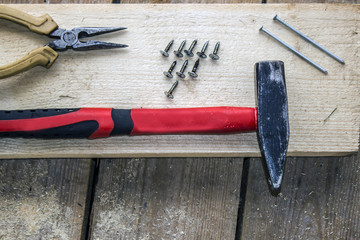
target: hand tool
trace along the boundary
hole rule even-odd
[[[97,41],[93,40],[83,41],[79,39],[127,29],[123,27],[114,28],[112,27],[84,27],[74,28],[71,30],[61,29],[48,14],[40,17],[36,17],[15,9],[4,6],[0,6],[0,17],[23,25],[27,27],[32,31],[39,34],[47,35],[48,37],[57,39],[47,44],[43,47],[41,47],[32,51],[24,57],[12,63],[0,67],[0,79],[8,77],[20,73],[36,66],[42,66],[48,68],[50,68],[58,56],[57,51],[63,51],[70,49],[81,51],[101,49],[122,48],[127,47],[127,45]]]
[[[216,134],[235,133],[247,131],[257,131],[259,147],[267,170],[270,187],[274,190],[279,190],[281,184],[289,137],[289,127],[287,97],[283,61],[265,61],[255,64],[257,101],[257,108],[245,107],[213,107],[166,109],[130,109],[94,108],[66,109],[48,109],[9,111],[0,111],[0,136],[5,137],[75,138],[82,137],[87,137],[91,139],[102,137],[107,137],[122,134],[136,135],[153,134]]]

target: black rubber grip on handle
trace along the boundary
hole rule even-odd
[[[92,138],[107,137],[111,135],[129,134],[133,128],[133,124],[130,115],[132,110],[117,110],[109,108],[82,108],[78,109],[48,109],[26,110],[4,111],[0,111],[0,137],[13,137],[36,138]]]

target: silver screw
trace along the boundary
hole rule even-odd
[[[197,52],[197,55],[201,58],[206,58],[207,57],[205,53],[207,47],[209,43],[209,41],[206,41],[201,51],[202,52]]]
[[[171,65],[168,71],[166,72],[165,70],[163,73],[166,77],[171,78],[173,78],[172,72],[174,68],[176,65],[177,61],[174,61]]]
[[[189,57],[193,57],[194,55],[192,52],[192,51],[195,46],[197,42],[197,40],[194,40],[190,46],[188,50],[184,50],[184,51]]]
[[[182,42],[179,47],[178,50],[174,51],[174,54],[178,57],[183,57],[183,54],[181,53],[186,42],[186,40],[182,41]]]
[[[176,72],[177,75],[181,78],[185,78],[185,76],[184,72],[188,64],[188,60],[184,61],[184,62],[179,72]]]
[[[178,79],[171,87],[169,90],[170,91],[165,91],[164,93],[168,98],[172,99],[174,98],[173,94],[172,94],[175,89],[177,86],[179,82]]]
[[[217,42],[214,49],[213,53],[209,55],[212,60],[218,60],[220,58],[217,54],[218,50],[220,46],[220,42]]]
[[[292,52],[310,64],[325,74],[328,74],[327,70],[326,70],[308,58],[290,46],[281,40],[265,29],[266,28],[261,27],[259,30],[265,33],[280,43]]]
[[[160,50],[160,52],[164,57],[168,57],[169,56],[168,52],[172,45],[174,41],[175,40],[171,40],[168,44],[164,50]]]
[[[320,50],[324,52],[334,59],[341,63],[341,64],[345,64],[344,60],[343,60],[332,53],[320,45],[318,44],[313,40],[299,31],[297,30],[281,19],[276,15],[275,16],[273,19],[273,20],[277,21],[285,26],[294,32],[307,41],[312,44],[316,47],[320,49]]]
[[[189,75],[193,78],[197,78],[198,76],[196,73],[197,69],[199,65],[200,59],[198,59],[195,63],[191,72],[188,72]]]

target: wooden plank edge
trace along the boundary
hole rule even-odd
[[[37,153],[29,155],[29,153],[9,154],[0,154],[0,159],[22,159],[45,158],[150,158],[169,157],[173,158],[182,157],[261,157],[260,153],[250,152],[244,152],[240,153],[234,152],[225,153],[217,152],[198,152],[194,153],[176,152],[163,152],[161,153],[108,153],[104,154],[84,153]],[[357,151],[343,152],[303,152],[294,152],[288,153],[287,157],[337,157],[348,156],[352,154],[358,152]]]

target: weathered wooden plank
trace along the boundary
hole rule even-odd
[[[129,49],[116,51],[77,52],[69,51],[62,53],[51,69],[38,68],[0,82],[0,99],[5,109],[92,107],[132,108],[137,107],[191,107],[228,105],[239,106],[255,106],[253,64],[259,60],[280,59],[285,61],[289,101],[291,138],[288,155],[337,155],[357,151],[359,131],[359,82],[357,36],[360,15],[358,5],[252,5],[182,5],[181,9],[173,5],[74,5],[70,8],[66,5],[12,5],[37,16],[48,11],[61,27],[70,28],[76,26],[125,26],[129,29],[121,33],[115,33],[97,39],[130,44]],[[169,136],[117,137],[92,141],[84,140],[52,140],[0,139],[0,158],[37,157],[70,157],[179,156],[260,156],[255,133],[246,134],[207,136],[203,135]],[[200,78],[195,81],[185,80],[180,83],[174,101],[169,101],[162,92],[172,85],[161,73],[169,67],[173,57],[165,59],[157,52],[174,37],[176,47],[182,39],[199,39],[196,52],[205,40],[210,40],[209,52],[219,39],[222,43],[220,51],[221,60],[215,63],[208,59],[203,61],[199,70]],[[0,51],[4,57],[0,59],[0,64],[4,64],[47,42],[47,38],[42,38],[15,24],[0,19],[1,42]],[[275,12],[346,60],[344,66],[323,55],[311,46],[271,20]],[[257,31],[262,24],[266,27],[329,70],[329,75],[324,75],[284,49],[273,41]],[[99,12],[106,13],[99,20]],[[332,28],[323,28],[325,23]]]
[[[91,239],[234,239],[235,233],[242,166],[242,158],[218,159],[214,158],[208,159],[167,159],[115,159],[101,160],[99,175],[93,207],[91,233]]]
[[[183,3],[187,4],[192,3],[199,3],[203,4],[204,3],[211,4],[215,3],[217,4],[224,3],[228,4],[241,3],[261,3],[261,0],[121,0],[120,2],[121,3],[147,3],[156,4],[169,3],[174,4],[179,3]]]
[[[0,160],[0,239],[80,239],[82,232],[87,230],[83,228],[86,202],[91,165],[91,160],[87,159],[38,159],[30,160]]]
[[[99,3],[103,4],[112,3],[112,0],[99,0],[101,1],[95,0],[2,0],[1,3],[4,4],[96,4],[94,3],[101,4]]]
[[[358,154],[349,157],[337,158],[289,158],[287,161],[285,177],[282,188],[282,192],[279,197],[270,196],[263,174],[261,163],[258,158],[251,161],[245,208],[242,235],[243,239],[360,239],[360,233],[360,158]]]
[[[341,3],[352,4],[357,4],[360,2],[357,0],[266,0],[266,3],[303,3],[328,3],[332,4],[336,3],[337,4]]]

